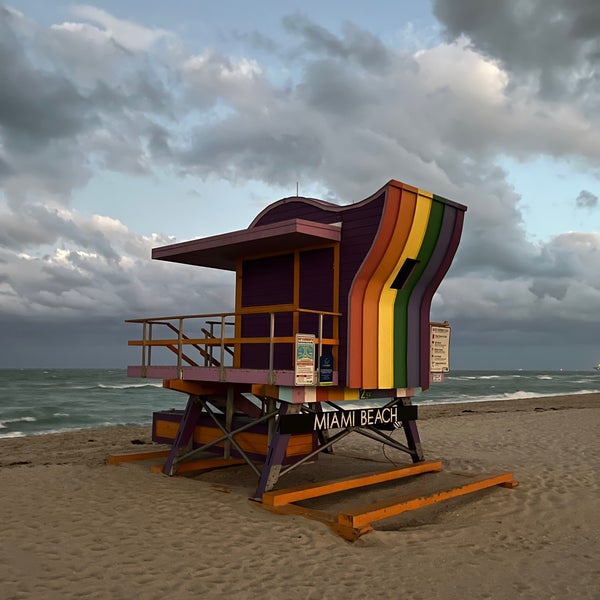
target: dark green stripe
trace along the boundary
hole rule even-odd
[[[407,388],[407,357],[408,305],[411,293],[422,275],[434,251],[441,228],[444,209],[444,204],[433,200],[432,206],[424,238],[417,257],[418,263],[412,276],[404,289],[398,291],[394,307],[394,388]],[[411,350],[418,353],[418,347]]]

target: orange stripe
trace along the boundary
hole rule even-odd
[[[348,339],[347,343],[348,353],[346,382],[350,388],[362,388],[363,322],[363,305],[366,288],[392,237],[398,211],[398,204],[389,201],[390,192],[393,187],[396,196],[397,190],[402,189],[402,184],[391,181],[386,190],[386,198],[378,232],[375,237],[371,248],[353,281],[348,304]]]
[[[396,189],[394,195],[389,195],[389,200],[395,203],[397,207],[396,215],[392,223],[393,227],[393,233],[385,249],[385,253],[379,263],[368,284],[363,305],[362,388],[375,390],[378,386],[378,368],[379,358],[378,354],[379,314],[379,303],[384,286],[398,265],[398,261],[403,251],[411,229],[416,206],[416,193],[406,189],[401,192]]]
[[[398,290],[391,287],[406,258],[417,258],[426,232],[431,206],[431,199],[423,197],[418,189],[415,194],[410,193],[410,197],[416,203],[408,234],[400,254],[396,259],[396,265],[390,274],[388,280],[384,283],[379,303],[379,325],[378,350],[380,358],[378,365],[378,388],[394,388],[394,357],[397,350],[394,345],[395,328],[402,326],[396,322],[394,310]],[[406,332],[402,331],[401,336],[406,340]],[[403,198],[409,193],[403,193]]]

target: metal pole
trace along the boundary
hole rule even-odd
[[[232,384],[227,385],[226,407],[225,416],[225,427],[228,432],[232,432],[231,431],[233,420],[234,398],[234,388]],[[224,443],[224,459],[231,459],[231,440],[229,437]]]
[[[177,365],[178,369],[179,379],[183,379],[182,364],[182,356],[183,350],[182,352],[183,332],[183,318],[179,318],[178,323],[179,321],[178,334],[178,361]]]
[[[274,373],[274,348],[275,326],[275,313],[271,312],[270,315],[270,333],[269,356],[269,382],[272,386],[275,382]]]
[[[322,312],[319,316],[319,324],[318,329],[319,343],[317,351],[318,352],[317,357],[317,367],[318,379],[320,379],[320,370],[322,351],[323,327],[323,315]]]
[[[225,329],[225,315],[221,315],[221,334],[220,357],[219,361],[220,365],[220,380],[225,382],[225,368],[224,363],[225,347],[224,343]]]
[[[143,332],[142,355],[142,377],[146,377],[147,373],[146,354],[147,353],[146,346],[147,324],[145,321],[143,324]]]
[[[152,362],[151,353],[152,355],[152,348],[151,344],[148,348],[147,352],[147,356],[148,366],[151,366]],[[152,341],[153,335],[153,324],[149,322],[149,328],[148,326],[149,332],[149,341]]]

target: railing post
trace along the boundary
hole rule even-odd
[[[146,378],[147,374],[146,353],[147,353],[146,344],[147,324],[145,321],[143,324],[143,332],[142,355],[142,377]]]
[[[223,381],[225,380],[225,369],[224,364],[225,346],[224,342],[225,334],[225,322],[226,316],[221,314],[221,328],[220,361],[219,359],[220,367],[220,380]]]
[[[183,344],[183,319],[181,316],[178,320],[179,325],[178,328],[178,362],[177,366],[179,379],[182,380],[183,378],[182,364]]]
[[[147,365],[150,366],[152,365],[152,346],[150,345],[147,350]],[[151,342],[153,338],[153,324],[149,322],[148,327],[148,341]]]
[[[205,351],[208,351],[208,356],[211,358],[204,357],[204,362],[205,366],[213,366],[213,358],[214,349],[212,345],[208,346],[205,345]],[[211,322],[207,324],[209,325],[210,337],[214,339],[214,324],[211,320]]]
[[[275,384],[274,369],[274,348],[275,326],[275,313],[271,312],[270,315],[270,331],[269,354],[269,384],[273,385]]]
[[[320,376],[320,368],[322,352],[323,327],[323,313],[319,314],[318,334],[319,342],[317,352],[317,363],[316,367],[319,378]]]

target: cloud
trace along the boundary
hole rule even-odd
[[[105,169],[146,177],[170,171],[184,177],[295,188],[296,181],[319,191],[320,196],[343,204],[362,199],[393,177],[468,205],[464,234],[456,259],[434,302],[434,318],[454,320],[468,336],[492,338],[500,332],[526,331],[542,342],[547,329],[563,327],[569,340],[586,340],[600,297],[600,236],[573,232],[537,244],[529,241],[520,210],[521,199],[497,164],[498,157],[532,158],[541,154],[575,161],[592,171],[598,163],[599,112],[591,110],[599,98],[593,55],[597,42],[586,26],[589,5],[578,1],[573,8],[554,0],[546,8],[534,0],[530,3],[436,3],[436,12],[446,27],[447,39],[414,52],[396,50],[353,23],[345,23],[339,35],[302,16],[283,19],[284,39],[270,45],[256,32],[247,36],[282,64],[286,80],[273,79],[272,71],[251,55],[235,56],[209,48],[187,54],[172,32],[144,27],[90,6],[74,7],[71,21],[44,28],[16,12],[0,8],[0,222],[0,316],[6,322],[17,319],[29,324],[50,319],[68,328],[135,316],[225,311],[233,306],[230,274],[148,260],[151,248],[174,241],[166,235],[142,236],[107,214],[85,216],[72,206],[72,195]],[[535,41],[552,53],[560,41],[572,43],[551,69],[551,56],[539,54]],[[575,201],[578,208],[595,208],[599,198],[583,189]],[[518,6],[539,10],[539,25],[527,11],[521,25]],[[552,81],[559,75],[567,77],[565,91],[555,90]],[[559,36],[553,42],[542,39],[542,24]],[[520,38],[530,24],[532,40]]]
[[[505,68],[523,81],[527,81],[542,97],[559,100],[574,99],[590,113],[598,106],[598,96],[600,89],[600,73],[598,69],[598,58],[600,54],[600,13],[596,0],[506,0],[502,2],[480,2],[476,0],[458,0],[451,2],[434,0],[434,13],[445,27],[449,38],[453,39],[463,34],[467,36],[476,48],[501,61]]]
[[[104,27],[103,33],[113,41],[127,50],[135,52],[147,51],[160,40],[171,36],[168,31],[157,28],[150,29],[128,20],[120,19],[101,9],[88,5],[75,5],[70,8],[73,15],[99,24]],[[64,24],[64,27],[81,30],[84,26],[80,23]]]
[[[169,66],[149,62],[147,54],[135,55],[92,26],[41,28],[19,13],[0,8],[0,111],[0,176],[4,181],[4,193],[10,202],[17,203],[49,193],[53,202],[68,203],[73,190],[82,187],[91,176],[95,166],[131,173],[146,173],[149,169],[148,160],[157,147],[156,142],[165,132],[162,122],[173,118],[173,99],[168,91]],[[147,45],[158,36],[147,35]],[[139,52],[147,47],[139,42]]]
[[[587,190],[582,190],[579,194],[575,200],[576,207],[589,209],[594,208],[598,205],[598,196],[594,194]]]

